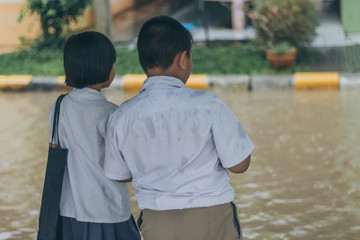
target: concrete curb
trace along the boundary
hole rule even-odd
[[[317,72],[299,73],[300,72],[290,75],[218,75],[192,74],[187,83],[187,87],[204,90],[215,88],[234,88],[248,90],[279,89],[295,89],[299,90],[308,89],[347,89],[360,88],[360,74],[348,73],[341,74],[336,72]],[[26,75],[12,75],[8,76],[0,75],[0,90],[4,91],[33,90],[53,90],[66,87],[64,83],[64,76],[54,77],[41,77]],[[118,76],[113,80],[112,88],[118,88],[124,91],[139,91],[143,82],[147,77],[143,74],[126,74],[128,75]]]

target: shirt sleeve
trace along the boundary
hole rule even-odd
[[[111,127],[111,122],[108,122],[108,126],[106,130],[105,137],[105,158],[103,166],[102,166],[105,176],[111,179],[116,180],[123,180],[131,178],[131,173],[127,166],[123,156],[119,148],[118,141],[117,128],[112,126]]]
[[[245,131],[241,123],[230,109],[226,105],[226,104],[218,98],[216,116],[212,128],[213,137],[218,155],[222,164],[224,168],[229,168],[234,166],[240,163],[244,160],[250,155],[254,148],[254,146],[249,137]]]
[[[104,115],[98,122],[96,127],[99,134],[105,139],[106,135],[106,130],[108,121],[111,114],[116,110],[118,106],[114,104],[109,102],[110,103],[108,108],[109,108],[104,114]]]

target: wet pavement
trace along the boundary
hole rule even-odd
[[[266,90],[253,92],[215,89],[213,91],[222,98],[239,118],[255,145],[251,167],[245,174],[232,175],[231,183],[235,190],[235,198],[245,239],[261,240],[266,239],[306,239],[357,240],[360,233],[360,167],[359,154],[360,116],[359,106],[360,96],[358,91],[349,90],[339,91],[314,91]],[[0,94],[0,181],[0,240],[11,239],[35,239],[38,215],[48,147],[48,130],[47,113],[60,92],[36,92],[4,93]],[[108,99],[119,104],[134,94],[124,93],[116,88],[110,88],[104,92]],[[132,210],[136,218],[139,213],[134,196],[135,190],[130,186]]]

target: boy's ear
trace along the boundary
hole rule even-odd
[[[188,57],[186,53],[188,52],[184,51],[179,53],[178,54],[178,63],[179,67],[183,70],[186,69],[187,65]]]

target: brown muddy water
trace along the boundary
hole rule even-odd
[[[231,182],[236,192],[235,198],[245,239],[263,240],[268,239],[341,239],[345,240],[360,239],[360,91],[276,91],[270,90],[254,92],[214,90],[229,106],[239,118],[256,146],[251,167],[246,173],[232,176]],[[48,145],[48,127],[47,116],[51,106],[61,92],[25,92],[21,93],[0,93],[0,240],[11,239],[35,239]],[[116,89],[108,89],[105,93],[109,100],[119,104],[132,95],[125,95]],[[130,185],[133,212],[136,218],[139,213],[134,195],[134,190]]]

